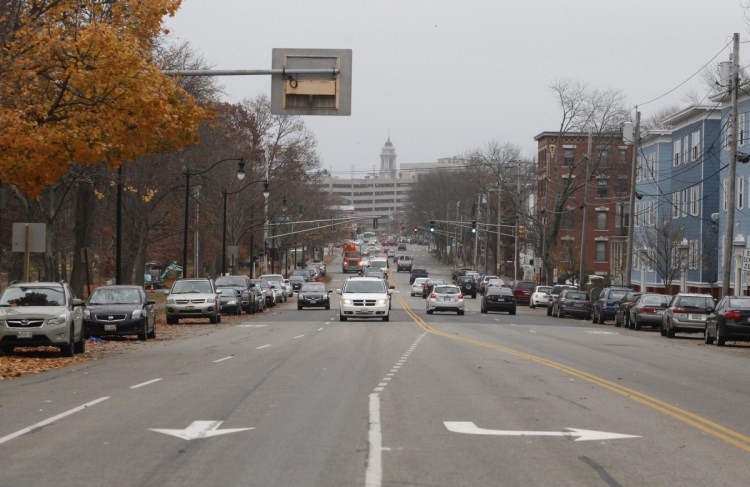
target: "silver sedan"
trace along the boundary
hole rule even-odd
[[[463,295],[460,288],[454,285],[446,285],[440,284],[435,286],[427,297],[426,304],[426,310],[427,314],[431,314],[435,311],[455,311],[459,315],[464,315],[464,302]]]

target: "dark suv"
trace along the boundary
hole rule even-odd
[[[469,276],[462,276],[457,278],[456,284],[460,287],[461,291],[465,296],[470,295],[474,299],[476,299],[478,288],[477,284],[473,277]]]
[[[563,285],[559,284],[554,286],[553,286],[549,294],[549,299],[547,307],[547,316],[552,316],[552,311],[557,300],[561,292],[566,289],[577,289],[576,287],[569,285]]]
[[[614,319],[618,306],[627,293],[631,292],[632,288],[622,287],[607,287],[602,290],[597,300],[593,302],[592,313],[592,323],[602,324],[608,319]]]

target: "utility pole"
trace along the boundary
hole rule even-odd
[[[586,160],[585,177],[583,207],[583,211],[580,244],[579,271],[579,288],[584,291],[585,281],[584,277],[585,269],[585,251],[587,214],[588,200],[587,202],[590,173],[590,168],[592,155],[593,135],[589,130]]]
[[[640,113],[636,106],[636,116],[634,132],[632,161],[631,174],[631,182],[629,198],[629,213],[628,230],[626,246],[626,255],[625,278],[624,284],[627,288],[631,286],[631,278],[633,262],[634,242],[634,227],[637,216],[634,210],[637,167],[640,133]],[[645,292],[645,287],[639,291]]]
[[[736,172],[738,132],[737,121],[738,117],[739,63],[739,34],[735,33],[733,37],[732,67],[730,84],[731,106],[731,116],[730,120],[731,138],[727,195],[727,213],[726,234],[722,265],[723,278],[722,283],[722,297],[729,295],[729,281],[731,274],[732,253],[734,236],[734,225],[736,201],[736,188],[735,184]],[[736,295],[740,283],[734,282],[734,294]]]
[[[479,230],[477,227],[475,235],[474,258],[474,262],[473,264],[475,269],[478,269],[478,248],[479,234]],[[476,220],[479,221],[481,214],[481,200],[482,196],[481,193],[476,197],[478,198],[477,203]]]

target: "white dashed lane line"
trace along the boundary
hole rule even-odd
[[[305,335],[299,335],[292,338],[297,339],[305,337]]]
[[[213,363],[219,363],[234,358],[234,356],[229,356],[219,359],[213,361]]]
[[[263,346],[256,347],[256,350],[258,350],[266,348],[271,347],[271,344],[267,344],[265,345],[261,345]]]
[[[138,384],[131,386],[130,385],[130,389],[136,389],[164,380],[161,378],[157,378],[155,379]]]

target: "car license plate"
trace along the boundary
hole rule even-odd
[[[26,330],[22,330],[24,331],[19,331],[17,332],[17,336],[19,339],[24,338],[32,338],[32,331]]]
[[[689,314],[689,318],[690,320],[701,321],[705,321],[706,319],[706,315],[700,314]]]
[[[185,309],[189,310],[193,310],[196,308],[193,306],[189,305],[185,307],[187,308]]]
[[[104,325],[104,330],[107,331],[116,331],[117,328],[116,325],[112,324],[108,324]]]

